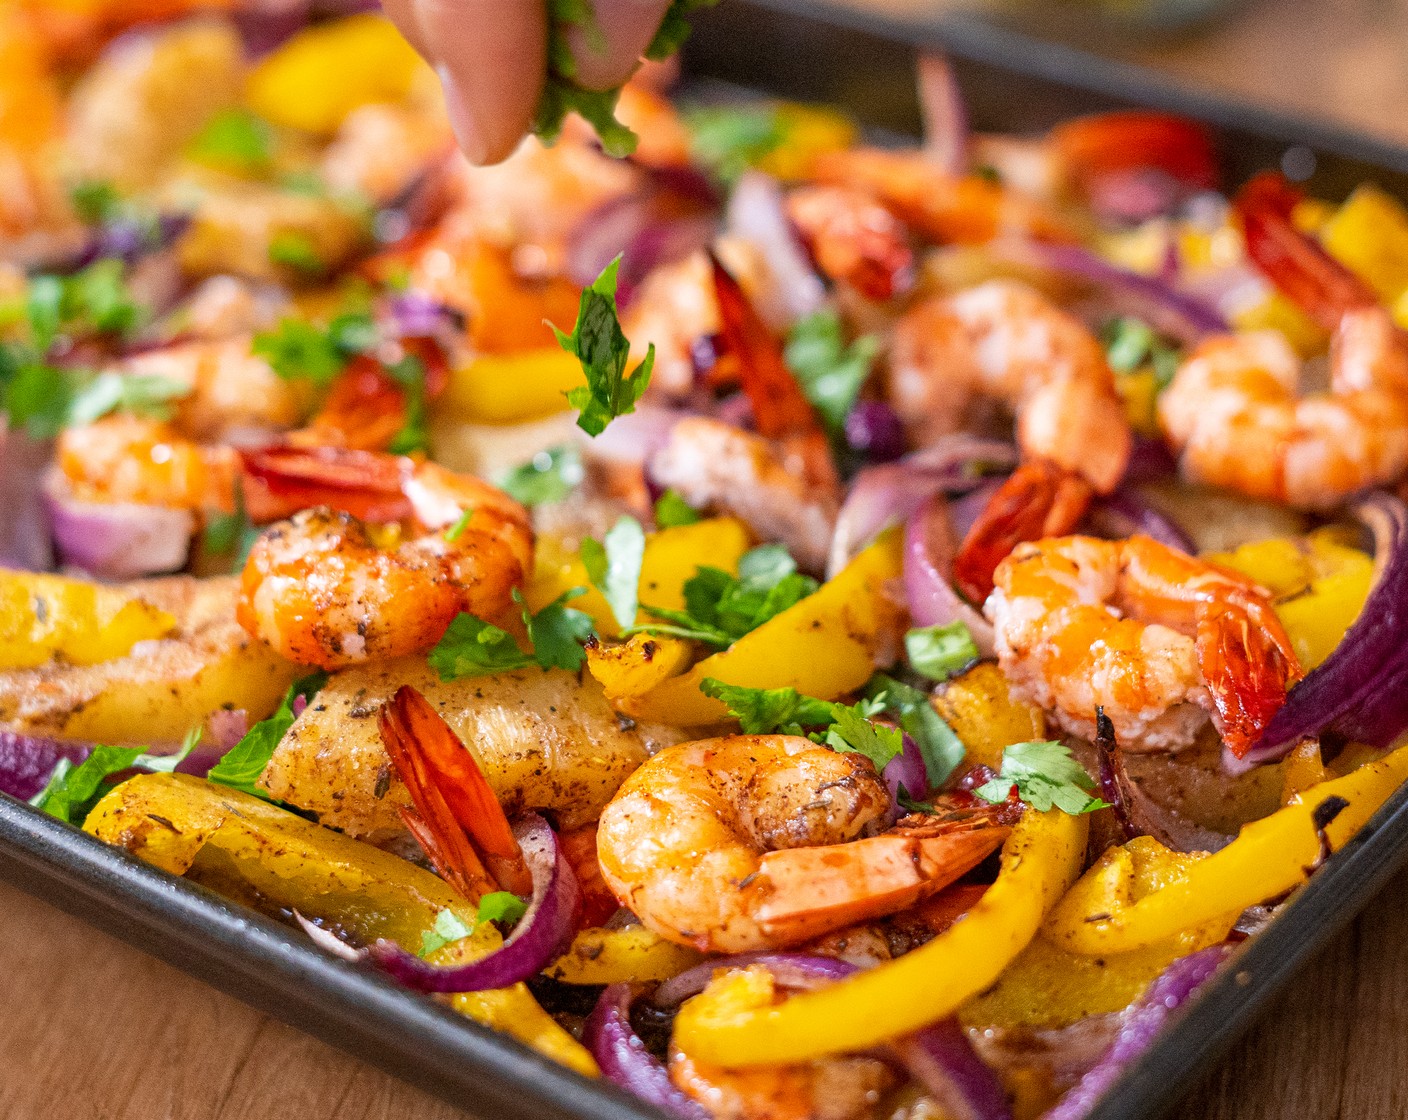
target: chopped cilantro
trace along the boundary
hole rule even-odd
[[[946,681],[979,659],[979,652],[967,625],[960,620],[950,624],[911,629],[905,635],[904,640],[907,658],[911,667],[923,676],[936,681]]]
[[[246,110],[231,108],[217,113],[187,146],[187,157],[202,163],[241,174],[259,173],[269,166],[274,150],[274,132],[267,122]]]
[[[579,358],[588,384],[565,392],[569,405],[579,410],[578,426],[592,436],[599,435],[615,417],[633,412],[649,383],[655,356],[654,344],[650,345],[643,361],[628,376],[627,371],[630,346],[620,326],[615,299],[619,255],[582,294],[576,323],[570,336],[550,323],[562,349]]]
[[[295,720],[293,707],[299,696],[308,702],[326,683],[327,673],[315,672],[294,681],[273,715],[253,725],[237,744],[224,754],[207,774],[207,780],[266,800],[268,796],[257,784],[275,750]]]
[[[314,278],[324,276],[328,270],[328,265],[321,255],[316,244],[307,234],[297,231],[284,231],[272,236],[266,253],[270,262],[290,269],[306,277]]]
[[[701,520],[702,515],[687,503],[683,497],[677,490],[667,489],[654,504],[654,517],[657,528],[663,529],[694,524]]]
[[[683,113],[683,120],[690,133],[691,154],[696,161],[706,167],[725,183],[733,183],[747,170],[784,143],[787,137],[787,130],[776,107],[762,105],[730,106],[702,106],[689,109]]]
[[[599,543],[593,538],[585,538],[580,545],[580,555],[592,583],[606,599],[619,626],[624,629],[634,625],[639,608],[638,595],[645,548],[645,533],[639,522],[630,516],[622,516]]]
[[[965,755],[965,747],[953,730],[935,709],[928,694],[887,675],[877,673],[868,684],[865,694],[895,714],[901,727],[915,742],[924,761],[930,789],[940,787],[961,763]]]
[[[474,927],[469,926],[455,913],[447,909],[439,912],[430,930],[424,931],[419,956],[427,958],[446,945],[471,936],[483,924],[490,921],[511,925],[521,920],[527,909],[527,903],[516,895],[505,891],[496,891],[484,895],[479,902]]]
[[[393,437],[388,447],[389,453],[402,455],[428,450],[429,440],[425,385],[426,371],[424,363],[414,355],[407,355],[395,363],[384,367],[389,376],[403,389],[405,403],[406,419],[401,429]]]
[[[878,774],[903,748],[903,732],[897,727],[873,722],[854,707],[838,705],[834,708],[834,723],[825,736],[826,744],[839,752],[858,752],[871,760]]]
[[[1161,391],[1171,382],[1179,364],[1178,350],[1160,337],[1148,323],[1134,316],[1122,316],[1109,321],[1102,330],[1101,335],[1109,365],[1118,374],[1132,374],[1147,366],[1152,368],[1157,388]]]
[[[121,197],[111,183],[103,180],[87,180],[75,184],[70,191],[70,200],[76,215],[85,225],[95,225],[111,221],[120,216],[122,209]]]
[[[370,314],[363,312],[348,312],[336,316],[325,329],[301,319],[283,319],[275,330],[255,335],[252,352],[266,360],[279,376],[287,380],[308,380],[319,386],[327,386],[345,369],[351,358],[375,346],[377,339],[376,326]]]
[[[232,569],[237,572],[242,569],[250,551],[260,534],[260,529],[250,519],[244,504],[243,489],[237,482],[235,490],[235,510],[230,513],[217,513],[208,517],[204,530],[202,542],[204,552],[214,555],[230,555],[232,559]]]
[[[73,394],[67,409],[67,425],[75,426],[89,424],[115,411],[148,417],[159,420],[169,420],[176,412],[171,402],[190,394],[192,387],[184,381],[160,375],[120,374],[114,371],[106,371],[98,375]]]
[[[45,786],[29,803],[69,824],[82,825],[88,814],[103,794],[110,778],[124,771],[136,768],[156,772],[172,772],[190,753],[200,739],[200,729],[193,729],[186,737],[177,753],[169,755],[148,754],[143,747],[95,746],[87,758],[76,766],[66,759],[60,760]]]
[[[446,909],[439,912],[430,930],[423,931],[421,947],[418,954],[423,958],[427,958],[448,944],[471,936],[474,931],[472,927],[468,925],[453,911]]]
[[[22,429],[36,439],[52,438],[62,429],[68,418],[69,405],[74,393],[81,387],[82,376],[79,372],[59,369],[39,360],[27,348],[17,344],[0,344],[0,412],[4,412],[9,427],[18,430]]]
[[[789,333],[785,351],[786,362],[831,434],[836,437],[843,433],[847,416],[853,408],[880,348],[879,339],[873,335],[861,336],[848,346],[844,343],[839,315],[833,309],[823,309],[799,321]]]
[[[537,452],[530,461],[512,469],[498,481],[499,487],[515,499],[528,507],[564,500],[586,476],[580,452],[570,444]]]
[[[574,671],[580,668],[586,656],[581,644],[591,633],[593,626],[591,616],[564,605],[585,591],[575,587],[534,614],[523,605],[522,615],[533,649],[532,654],[524,653],[511,633],[468,613],[459,614],[427,657],[428,661],[444,681],[508,671],[537,665],[545,669],[556,667]],[[515,591],[515,599],[521,604],[521,596]]]
[[[517,923],[526,913],[527,903],[517,895],[506,891],[489,892],[480,899],[477,915],[477,924],[492,921],[510,925]]]
[[[1020,799],[1040,812],[1055,807],[1070,815],[1077,815],[1109,807],[1107,803],[1092,795],[1096,785],[1064,744],[1056,741],[1033,741],[1010,745],[1004,751],[999,775],[974,791],[976,796],[993,803],[1000,803],[1008,798],[1014,786]]]

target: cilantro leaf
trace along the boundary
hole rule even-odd
[[[111,221],[120,216],[122,211],[121,196],[110,182],[102,180],[86,180],[77,183],[70,189],[70,199],[76,215],[85,225],[94,225]]]
[[[5,413],[9,428],[25,430],[36,439],[53,438],[63,428],[68,418],[70,401],[81,384],[81,375],[76,372],[59,369],[39,360],[25,348],[16,344],[0,345],[0,410]]]
[[[499,480],[498,485],[513,498],[526,506],[533,506],[560,501],[566,498],[585,477],[585,470],[580,453],[573,445],[564,445],[538,452],[530,461],[512,469]]]
[[[178,379],[156,374],[120,374],[114,371],[105,371],[76,391],[69,402],[66,412],[66,424],[74,426],[89,424],[113,412],[120,412],[168,421],[175,413],[171,401],[190,395],[193,386]]]
[[[186,150],[187,156],[196,161],[241,174],[257,173],[268,168],[274,152],[274,135],[269,123],[244,109],[232,108],[218,112],[192,140]]]
[[[301,697],[307,703],[326,683],[327,673],[315,672],[294,681],[286,693],[277,710],[269,717],[253,725],[240,741],[224,754],[206,775],[208,781],[267,800],[269,795],[256,785],[275,750],[295,720],[293,709],[296,700]]]
[[[861,336],[848,346],[843,341],[840,317],[834,309],[822,309],[799,321],[789,333],[785,350],[785,361],[833,437],[843,434],[847,417],[854,406],[880,348],[879,338],[873,335]]]
[[[384,367],[388,375],[403,389],[406,413],[406,419],[401,429],[393,437],[388,447],[390,453],[403,455],[427,450],[429,445],[428,419],[426,405],[426,367],[420,359],[413,355],[407,355],[399,361]]]
[[[582,644],[593,632],[594,626],[592,617],[584,612],[565,606],[566,602],[584,593],[583,588],[575,588],[568,591],[533,615],[524,608],[523,615],[529,638],[533,646],[532,660],[544,669],[557,667],[571,671],[579,670],[586,656]]]
[[[777,731],[799,735],[805,727],[830,725],[833,721],[834,704],[801,694],[794,688],[760,689],[731,685],[714,678],[705,678],[700,685],[701,692],[724,703],[733,717],[737,719],[744,734],[765,734]]]
[[[200,729],[193,729],[186,737],[178,751],[170,755],[149,754],[141,747],[95,746],[87,758],[76,766],[67,759],[60,760],[45,786],[29,803],[67,823],[81,826],[92,808],[101,797],[110,778],[126,770],[136,768],[154,772],[171,772],[188,756],[200,739]]]
[[[1153,368],[1157,390],[1162,391],[1171,382],[1179,364],[1179,350],[1167,342],[1145,321],[1133,316],[1121,316],[1107,322],[1101,332],[1109,365],[1118,374],[1134,374],[1147,365]]]
[[[910,629],[905,635],[904,640],[907,658],[911,667],[918,673],[935,681],[946,681],[978,660],[980,655],[971,633],[966,624],[960,620],[949,624]]]
[[[631,413],[648,386],[655,357],[654,344],[649,346],[645,359],[628,376],[627,371],[630,346],[620,326],[615,299],[618,267],[621,259],[618,255],[582,294],[576,323],[570,336],[549,323],[563,350],[575,355],[581,363],[588,384],[570,390],[565,394],[570,405],[579,410],[578,426],[592,436],[599,435],[615,417]]]
[[[327,386],[342,372],[353,357],[374,347],[378,338],[375,324],[370,314],[363,312],[345,312],[333,318],[326,329],[301,319],[283,319],[275,330],[255,335],[253,353],[265,359],[279,376],[287,380],[308,380],[319,386]]]
[[[281,265],[309,278],[317,278],[328,274],[328,265],[321,255],[316,244],[310,236],[300,231],[287,230],[276,234],[270,240],[267,251],[268,260],[273,264]]]
[[[428,662],[445,681],[523,668],[533,664],[533,659],[522,651],[513,636],[503,629],[467,613],[460,613],[428,655]]]
[[[419,955],[425,959],[446,945],[471,936],[485,922],[498,922],[508,925],[516,924],[527,911],[527,903],[516,895],[505,891],[495,891],[484,895],[479,902],[474,925],[468,926],[459,915],[448,909],[439,911],[430,930],[423,931]]]
[[[588,614],[565,606],[566,602],[584,593],[584,589],[573,588],[534,614],[522,606],[522,615],[529,639],[533,644],[533,654],[525,653],[509,632],[467,613],[460,613],[428,656],[428,661],[444,681],[507,671],[537,665],[543,669],[558,668],[577,671],[586,657],[581,643],[593,632],[593,621]],[[515,590],[514,599],[523,605],[522,595]]]
[[[845,753],[852,752],[859,753],[871,760],[878,774],[903,748],[903,733],[899,728],[873,722],[854,707],[835,705],[833,711],[834,724],[826,734],[825,742],[835,750]]]
[[[237,572],[242,569],[250,551],[260,534],[260,529],[250,519],[244,504],[243,487],[237,481],[235,489],[235,508],[232,513],[211,515],[206,522],[202,542],[204,552],[214,555],[231,555],[233,563],[232,570]]]
[[[735,182],[742,174],[784,143],[787,138],[787,129],[776,107],[763,105],[733,106],[696,106],[681,114],[690,135],[691,155],[696,162],[706,167],[721,181],[728,184]]]
[[[1010,745],[1004,751],[999,775],[974,791],[975,795],[992,803],[1005,801],[1015,785],[1020,799],[1039,811],[1047,811],[1054,807],[1073,816],[1109,807],[1107,803],[1093,795],[1095,784],[1065,744],[1054,741],[1034,741]]]
[[[702,515],[687,503],[681,494],[673,488],[666,490],[654,504],[654,517],[657,528],[663,529],[694,524],[702,520]]]
[[[940,787],[961,763],[966,753],[963,743],[935,709],[928,694],[882,673],[876,673],[867,686],[866,696],[884,703],[885,709],[895,714],[902,728],[915,742],[924,761],[930,789]]]
[[[624,629],[634,625],[639,607],[638,603],[639,587],[645,548],[645,533],[639,522],[631,516],[621,516],[600,542],[590,537],[581,542],[580,555],[592,583],[606,599],[619,626]]]

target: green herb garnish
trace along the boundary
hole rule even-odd
[[[286,693],[275,713],[253,725],[237,744],[224,754],[207,774],[207,780],[266,800],[271,799],[257,784],[279,744],[295,720],[294,707],[297,698],[309,702],[327,681],[328,675],[320,671],[295,680]]]
[[[43,790],[30,800],[30,804],[68,823],[81,826],[92,808],[106,791],[110,777],[130,769],[170,773],[189,755],[201,738],[200,729],[192,729],[175,754],[166,755],[152,754],[142,747],[95,746],[85,760],[75,766],[67,759],[60,759]]]
[[[591,616],[566,606],[567,602],[585,593],[583,588],[573,588],[536,613],[529,612],[517,590],[513,595],[521,606],[523,619],[534,651],[525,654],[512,634],[467,612],[459,614],[427,657],[429,664],[446,681],[519,669],[536,665],[544,669],[557,668],[577,671],[586,657],[581,643],[594,632]]]
[[[798,322],[789,333],[785,351],[786,362],[830,433],[835,437],[843,434],[847,417],[854,406],[880,348],[879,338],[872,335],[861,336],[848,346],[844,343],[840,318],[835,310],[825,309],[814,313]]]
[[[944,681],[957,674],[978,660],[980,655],[971,633],[965,623],[958,621],[950,624],[911,629],[905,635],[904,640],[907,658],[911,667],[919,674],[935,681]]]
[[[634,626],[639,607],[639,588],[645,548],[645,533],[639,522],[632,517],[622,516],[599,543],[593,538],[585,538],[580,545],[580,556],[592,583],[606,600],[619,626],[624,629]]]
[[[538,452],[530,461],[512,469],[499,480],[498,485],[514,499],[529,507],[560,501],[566,498],[585,477],[585,470],[580,453],[575,446],[564,445]]]
[[[998,776],[975,790],[975,795],[992,803],[1000,803],[1008,799],[1014,786],[1019,798],[1040,812],[1055,807],[1070,815],[1078,815],[1109,807],[1107,803],[1093,795],[1095,784],[1064,743],[1053,741],[1034,741],[1014,744],[1005,748]]]
[[[674,489],[667,489],[654,504],[654,518],[657,528],[662,529],[685,526],[697,523],[702,519],[702,514],[688,504],[680,493]]]

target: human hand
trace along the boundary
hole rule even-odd
[[[416,49],[435,66],[443,84],[448,112],[461,148],[473,163],[498,162],[512,152],[529,128],[544,85],[547,68],[548,0],[383,0],[386,12]],[[601,39],[575,26],[568,30],[579,85],[588,90],[607,90],[629,79],[664,16],[670,0],[591,0]]]

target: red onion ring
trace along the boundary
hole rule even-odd
[[[1284,757],[1300,741],[1329,732],[1350,741],[1387,749],[1408,726],[1408,649],[1403,640],[1403,624],[1408,605],[1408,509],[1397,496],[1377,492],[1360,501],[1354,511],[1374,535],[1377,577],[1361,612],[1330,656],[1291,689],[1283,706],[1275,713],[1260,739],[1240,761],[1224,751],[1224,766],[1235,773]]]
[[[920,1083],[939,1105],[941,1113],[956,1120],[1010,1120],[1012,1114],[1003,1087],[996,1074],[976,1053],[965,1030],[954,1016],[922,1029],[909,1037],[894,1043],[890,1047],[914,1079]]]
[[[529,813],[513,829],[533,879],[533,896],[518,926],[502,947],[487,957],[461,965],[445,966],[434,965],[392,941],[379,940],[366,951],[370,961],[406,986],[424,992],[471,992],[505,987],[524,980],[541,971],[571,938],[581,900],[578,882],[559,845],[555,833],[541,816]]]
[[[26,735],[0,728],[0,792],[25,801],[34,797],[43,789],[56,766],[64,759],[77,765],[91,752],[92,744]]]
[[[773,326],[789,325],[821,309],[826,300],[826,290],[786,213],[782,189],[776,181],[762,172],[750,170],[741,177],[730,197],[726,212],[726,222],[730,232],[756,246],[763,255],[773,282],[773,298],[761,301],[768,306],[779,305],[786,313],[788,323]]]
[[[897,816],[903,815],[904,809],[898,804],[901,793],[911,799],[921,800],[927,797],[929,792],[928,768],[916,741],[907,733],[902,733],[902,751],[889,760],[881,774],[891,794],[893,811]]]
[[[1007,442],[958,433],[939,438],[935,443],[896,462],[869,467],[858,473],[838,514],[827,569],[828,578],[836,574],[887,525],[906,522],[927,499],[938,492],[973,489],[981,480],[973,475],[973,466],[980,464],[1009,469],[1017,463],[1017,450]]]
[[[1031,241],[1007,244],[1001,248],[1000,254],[1012,259],[1081,278],[1101,288],[1128,311],[1141,317],[1157,330],[1187,344],[1195,343],[1209,335],[1226,333],[1231,329],[1220,313],[1200,300],[1176,290],[1166,283],[1117,266],[1081,247],[1064,243]]]
[[[101,503],[84,501],[74,497],[66,479],[57,469],[50,469],[42,482],[42,495],[58,554],[63,562],[108,579],[128,579],[176,571],[185,566],[196,519],[190,511],[130,503]]]
[[[665,1066],[647,1048],[630,1024],[630,1008],[638,992],[630,984],[618,983],[605,988],[583,1028],[582,1040],[597,1062],[604,1078],[670,1116],[683,1120],[710,1120],[710,1113],[674,1085]]]
[[[964,600],[951,583],[952,563],[957,550],[958,540],[953,531],[946,503],[940,494],[935,494],[910,517],[905,527],[903,554],[903,576],[909,608],[914,625],[922,627],[950,624],[961,620],[968,628],[982,657],[992,657],[995,649],[994,629],[981,612]]]
[[[941,53],[925,53],[918,58],[918,92],[923,128],[923,150],[929,159],[950,175],[959,176],[966,174],[969,168],[968,146],[969,138],[969,122],[965,101],[950,62]]]
[[[779,986],[797,990],[809,990],[846,977],[857,971],[856,966],[845,961],[813,954],[759,951],[733,955],[703,962],[662,983],[651,998],[653,1003],[662,1008],[674,1007],[705,989],[719,969],[739,969],[758,964],[767,968]]]
[[[1139,1058],[1153,1043],[1171,1017],[1217,969],[1230,953],[1230,946],[1218,945],[1182,958],[1174,962],[1152,983],[1143,996],[1124,1013],[1122,1028],[1114,1043],[1102,1059],[1044,1116],[1042,1120],[1083,1120],[1129,1064]]]

